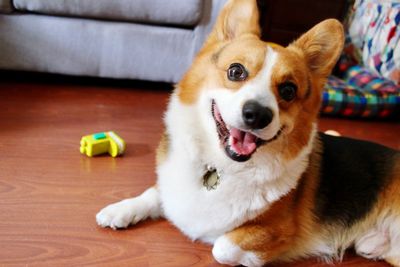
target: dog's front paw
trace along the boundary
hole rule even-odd
[[[126,228],[131,224],[135,224],[140,221],[145,219],[148,217],[156,218],[162,215],[161,213],[161,209],[158,197],[158,192],[156,188],[152,187],[145,191],[144,193],[137,197],[128,199],[109,205],[101,210],[96,216],[96,220],[98,224],[103,227],[109,227],[113,229]]]
[[[230,241],[228,237],[224,236],[220,236],[215,242],[212,251],[214,257],[219,263],[228,265],[233,266],[242,265],[250,267],[256,267],[263,266],[264,262],[253,252],[247,251],[242,250],[239,246]]]
[[[96,220],[98,224],[103,227],[109,227],[113,229],[125,228],[129,226],[130,224],[134,224],[143,219],[144,219],[145,215],[142,210],[135,205],[135,199],[127,199],[120,202],[109,205],[101,210],[96,216]]]

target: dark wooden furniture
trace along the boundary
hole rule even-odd
[[[331,18],[343,19],[347,11],[351,1],[347,0],[264,0],[258,0],[259,7],[261,11],[260,23],[262,27],[262,37],[264,40],[274,42],[282,45],[286,45],[316,24],[324,19]]]

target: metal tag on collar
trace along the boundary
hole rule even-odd
[[[220,182],[220,176],[216,170],[216,169],[209,166],[207,166],[207,172],[204,174],[203,179],[203,184],[206,188],[208,191],[216,189]]]

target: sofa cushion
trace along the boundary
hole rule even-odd
[[[4,12],[7,13],[11,11],[12,11],[12,9],[11,0],[0,0],[0,13]]]
[[[22,70],[64,74],[116,78],[124,78],[156,81],[177,82],[181,77],[191,61],[194,37],[192,29],[133,23],[100,21],[76,18],[72,19],[59,16],[40,16],[33,14],[18,14],[12,15],[0,16],[0,69]]]
[[[194,26],[199,20],[201,15],[203,0],[112,0],[67,0],[14,0],[14,6],[17,10],[34,12],[51,15],[76,16],[77,17],[130,21],[146,23],[165,24],[170,24],[186,26]],[[0,0],[2,2],[8,0]]]

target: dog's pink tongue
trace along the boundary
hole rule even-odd
[[[250,133],[241,131],[241,130],[234,128],[230,129],[230,134],[232,139],[231,143],[231,147],[237,154],[244,155],[249,155],[253,153],[256,149],[257,148],[256,143],[256,141],[257,137]]]

